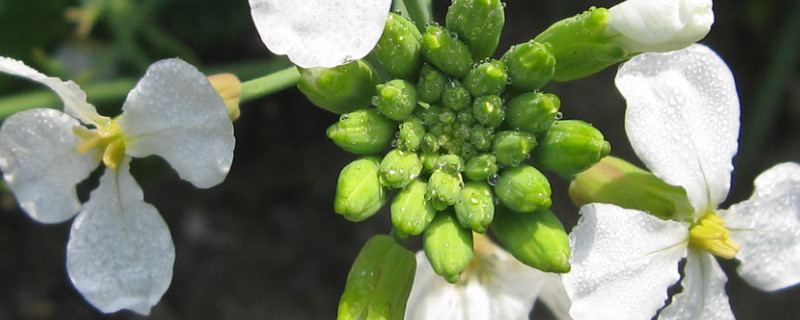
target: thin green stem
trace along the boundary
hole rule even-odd
[[[408,12],[407,13],[412,20],[420,31],[424,32],[425,27],[428,23],[432,22],[432,15],[431,0],[403,0],[404,5]]]
[[[266,75],[262,77],[250,80],[242,83],[241,103],[246,102],[274,93],[292,86],[298,83],[300,75],[296,67],[291,67]]]

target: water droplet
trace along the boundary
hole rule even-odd
[[[487,182],[490,186],[494,186],[498,183],[499,179],[499,174],[495,173],[493,174],[492,174],[488,177],[487,178]]]
[[[563,117],[563,113],[561,112],[557,112],[554,116],[555,120],[561,120]]]

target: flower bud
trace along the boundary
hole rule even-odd
[[[520,166],[508,169],[501,173],[494,188],[495,193],[504,205],[513,210],[519,212],[532,212],[540,209],[549,208],[552,203],[550,198],[551,190],[548,179],[540,172],[536,169],[526,164],[521,164]]]
[[[555,172],[565,177],[569,177],[591,167],[610,152],[610,144],[604,138],[601,132],[589,124],[579,120],[563,120],[555,123],[539,141],[539,145],[531,152],[531,160],[541,168]]]
[[[503,131],[496,134],[493,142],[492,149],[497,158],[497,162],[502,165],[516,167],[524,160],[529,157],[529,153],[536,147],[537,143],[536,138],[530,133],[523,131]]]
[[[304,93],[309,100],[317,106],[337,114],[341,114],[364,108],[370,105],[371,99],[375,94],[375,87],[379,82],[379,76],[372,66],[364,60],[357,60],[350,63],[332,68],[299,68],[300,78],[297,85],[299,90]]]
[[[482,96],[475,99],[473,103],[473,114],[476,120],[485,125],[492,128],[496,127],[502,123],[505,117],[505,112],[503,109],[503,101],[498,95],[489,95],[487,96]]]
[[[437,103],[441,100],[443,91],[448,82],[448,80],[446,76],[431,66],[426,64],[422,67],[417,85],[418,94],[421,100],[428,103]]]
[[[694,210],[683,188],[667,184],[650,172],[641,169],[621,159],[610,156],[606,156],[590,168],[576,175],[569,187],[569,194],[575,205],[579,207],[589,203],[610,203],[621,207],[640,210],[664,219],[674,219],[681,216],[691,217]]]
[[[434,219],[423,234],[423,248],[427,258],[435,272],[444,277],[449,283],[456,283],[459,279],[460,274],[466,269],[472,257],[473,253],[472,232],[468,229],[462,227],[457,221],[451,209],[437,214]]]
[[[422,164],[416,153],[412,152],[407,152],[397,149],[393,149],[386,154],[380,164],[379,173],[379,179],[382,185],[394,188],[402,188],[406,186],[422,172]]]
[[[423,165],[423,171],[427,173],[433,173],[434,170],[438,169],[438,162],[439,152],[424,152],[420,155],[420,159]]]
[[[457,80],[452,80],[444,89],[442,95],[442,104],[446,107],[451,109],[455,111],[460,111],[465,109],[472,104],[472,97],[466,87],[463,86],[461,82]]]
[[[415,78],[422,65],[421,44],[421,34],[414,24],[404,17],[393,13],[389,13],[382,36],[378,41],[373,51],[380,64],[384,67],[387,73],[394,78],[400,78],[410,80]]]
[[[416,236],[426,229],[436,215],[436,211],[430,201],[426,199],[427,187],[426,183],[418,179],[413,179],[407,187],[398,191],[393,200],[390,208],[392,224],[402,236],[411,235]]]
[[[492,175],[496,173],[499,169],[496,163],[496,157],[491,154],[481,154],[470,159],[466,162],[464,174],[468,179],[475,181],[484,181]]]
[[[463,183],[459,175],[453,174],[438,169],[433,171],[428,181],[427,197],[431,202],[436,210],[440,211],[445,209],[450,206],[455,204],[458,198]]]
[[[474,145],[477,150],[481,150],[483,151],[488,150],[491,146],[493,134],[493,130],[482,125],[478,124],[473,126],[470,132],[469,138],[472,145]]]
[[[438,142],[438,138],[433,134],[427,131],[423,136],[421,147],[422,153],[438,153],[440,146]]]
[[[229,117],[232,121],[236,120],[240,115],[240,110],[239,106],[242,89],[241,81],[234,74],[228,73],[221,74],[216,74],[207,77],[212,86],[218,93],[224,101]]]
[[[380,184],[378,176],[379,164],[378,158],[371,156],[360,158],[346,165],[341,171],[338,179],[336,192],[334,200],[334,210],[338,213],[343,215],[348,220],[356,222],[361,221],[373,215],[383,206],[387,199],[387,193],[383,186]]]
[[[454,175],[456,175],[464,170],[464,164],[463,160],[460,156],[453,154],[444,154],[439,156],[437,160],[437,169],[442,170],[447,173]]]
[[[531,267],[547,272],[567,273],[570,269],[569,259],[571,254],[568,236],[563,226],[556,216],[548,209],[541,209],[534,212],[515,212],[499,204],[495,210],[495,216],[491,226],[493,232],[506,249],[520,261]]]
[[[416,151],[421,145],[423,136],[425,133],[425,127],[418,118],[412,118],[400,124],[398,132],[397,141],[397,148],[407,151]]]
[[[410,117],[414,110],[417,104],[417,93],[414,85],[406,80],[399,79],[395,79],[383,84],[376,85],[377,96],[373,97],[372,102],[380,113],[390,119],[400,121],[404,120]]]
[[[378,114],[375,110],[369,109],[364,109],[342,115],[339,121],[328,128],[326,131],[327,136],[335,142],[340,147],[346,151],[363,155],[373,154],[381,151],[388,147],[394,137],[394,133],[397,127],[395,123]]]
[[[453,77],[461,79],[466,76],[472,67],[473,61],[469,49],[466,45],[456,38],[446,29],[434,24],[427,26],[425,34],[422,37],[422,54],[426,59],[444,73]]]
[[[515,97],[506,105],[507,121],[512,128],[521,130],[540,136],[548,131],[551,126],[560,115],[559,111],[560,105],[560,100],[556,95],[547,93],[535,92],[527,92],[519,95]]]
[[[509,86],[519,91],[531,91],[538,90],[551,80],[555,71],[556,59],[550,52],[547,46],[541,43],[532,40],[528,42],[512,46],[502,57],[501,61],[505,64],[510,81]]]
[[[450,30],[457,33],[462,40],[468,45],[473,59],[480,60],[491,56],[497,47],[503,26],[505,21],[504,14],[504,4],[499,0],[454,0],[448,10],[446,16],[446,27]]]
[[[460,192],[459,198],[454,208],[459,223],[465,228],[469,228],[478,233],[484,233],[493,219],[494,213],[494,200],[492,192],[486,182],[480,181],[471,181],[466,183]]]
[[[409,294],[411,290],[416,268],[416,260],[414,254],[400,245],[391,237],[387,235],[376,235],[369,240],[360,251],[348,274],[345,288],[339,302],[337,318],[341,320],[362,319],[403,319]]]
[[[468,89],[472,96],[497,95],[503,93],[508,81],[508,77],[504,63],[498,60],[491,60],[483,63],[472,69],[468,74],[464,80],[464,86]]]

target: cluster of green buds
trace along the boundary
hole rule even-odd
[[[588,168],[608,154],[610,145],[596,128],[581,120],[562,120],[560,99],[556,95],[539,90],[553,78],[557,62],[548,43],[531,41],[513,46],[498,59],[489,58],[495,52],[504,21],[504,4],[498,0],[454,0],[448,10],[445,25],[429,24],[422,31],[400,14],[390,13],[382,36],[372,53],[385,73],[380,72],[364,59],[331,69],[302,69],[298,86],[316,106],[341,114],[339,121],[328,128],[327,135],[343,149],[362,156],[343,168],[339,177],[334,203],[334,210],[352,222],[364,220],[379,211],[393,194],[390,207],[392,224],[400,237],[422,235],[424,249],[435,271],[451,282],[456,282],[472,258],[472,233],[486,233],[489,228],[512,254],[526,264],[551,273],[569,271],[569,246],[563,226],[551,211],[551,187],[541,169],[570,177]]]

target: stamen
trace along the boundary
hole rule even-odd
[[[729,237],[729,231],[723,226],[725,220],[713,213],[708,213],[697,221],[690,229],[690,242],[695,245],[718,257],[729,259],[733,258],[740,248],[734,240]]]

